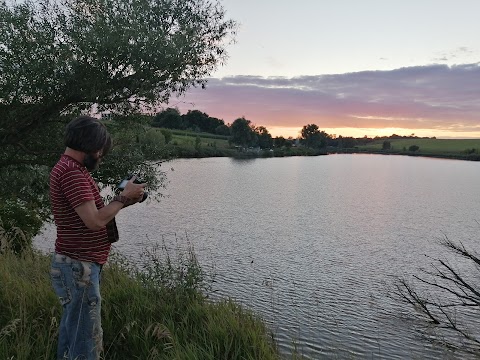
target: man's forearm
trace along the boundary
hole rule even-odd
[[[99,230],[106,226],[106,224],[112,220],[124,206],[123,202],[117,201],[113,201],[107,205],[100,209],[97,209],[94,200],[83,203],[74,209],[87,227],[92,230]]]
[[[124,206],[124,203],[119,201],[113,201],[109,203],[109,204],[98,210],[98,219],[100,223],[101,227],[103,227],[113,219],[119,212]]]

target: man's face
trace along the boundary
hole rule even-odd
[[[84,158],[84,164],[88,171],[93,171],[97,169],[99,165],[101,158],[101,152],[96,152],[98,153],[90,154],[86,154]]]

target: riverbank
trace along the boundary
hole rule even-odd
[[[167,262],[151,252],[147,257],[149,265],[140,272],[119,257],[113,257],[102,273],[102,308],[104,339],[104,358],[112,359],[279,359],[273,336],[257,316],[229,300],[214,302],[208,300],[202,291],[208,283],[192,252],[181,258]],[[20,257],[8,253],[0,254],[0,358],[21,360],[34,359],[54,359],[55,355],[61,311],[60,305],[51,288],[48,274],[50,261],[48,256],[30,251]]]
[[[367,144],[350,149],[347,149],[343,152],[354,153],[367,153],[374,154],[397,155],[415,156],[476,161],[480,161],[480,139],[445,139],[423,138],[398,138],[400,139],[377,140]]]
[[[476,153],[469,154],[463,153],[421,152],[423,151],[400,151],[390,150],[362,149],[358,148],[356,149],[349,149],[333,150],[329,151],[329,154],[368,154],[391,155],[397,155],[419,157],[425,157],[447,159],[459,160],[474,161],[480,161],[480,154]]]
[[[346,148],[329,147],[325,149],[317,149],[307,148],[301,145],[268,149],[243,149],[230,145],[227,137],[201,133],[196,133],[177,130],[173,134],[172,141],[165,145],[166,152],[170,158],[193,158],[216,157],[249,158],[304,156],[314,156],[340,153],[348,153],[394,155],[415,156],[476,161],[480,161],[480,139],[428,139],[424,138],[390,139],[388,149],[384,149],[384,140],[377,140],[364,145]],[[419,147],[414,150],[408,150],[413,146]]]
[[[269,149],[251,148],[242,148],[231,145],[228,141],[228,137],[222,136],[215,136],[203,133],[195,133],[177,130],[172,133],[172,140],[165,145],[165,154],[171,158],[194,158],[217,157],[228,157],[244,159],[251,158],[279,157],[300,156],[310,156],[327,155],[326,149],[312,149],[301,146],[285,147]]]

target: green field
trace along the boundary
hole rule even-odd
[[[198,132],[183,130],[168,129],[173,135],[177,135],[183,137],[191,137],[195,138],[198,136],[202,138],[217,139],[225,140],[228,141],[229,137],[230,136],[218,135],[205,132]]]
[[[401,152],[408,149],[410,146],[415,145],[419,146],[419,150],[416,152],[427,154],[465,154],[473,149],[476,149],[476,154],[480,153],[480,139],[428,139],[414,138],[412,139],[395,139],[387,140],[391,142],[391,147],[390,151]],[[384,140],[379,140],[366,145],[357,147],[360,150],[376,150],[374,151],[382,150],[382,147]]]
[[[232,148],[228,142],[228,138],[223,136],[214,135],[203,133],[190,133],[177,131],[175,132],[172,131],[173,137],[172,142],[180,146],[185,145],[195,146],[197,137],[200,139],[200,146],[210,146],[215,147],[219,149],[223,149]]]

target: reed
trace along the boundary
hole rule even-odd
[[[259,317],[228,299],[214,302],[205,297],[204,290],[208,286],[208,279],[196,259],[193,248],[171,255],[162,246],[146,253],[141,268],[116,255],[102,271],[102,311],[104,335],[104,359],[280,359],[272,335]],[[31,250],[19,256],[5,250],[0,256],[0,359],[53,359],[55,355],[61,309],[50,284],[49,275],[50,257]]]

